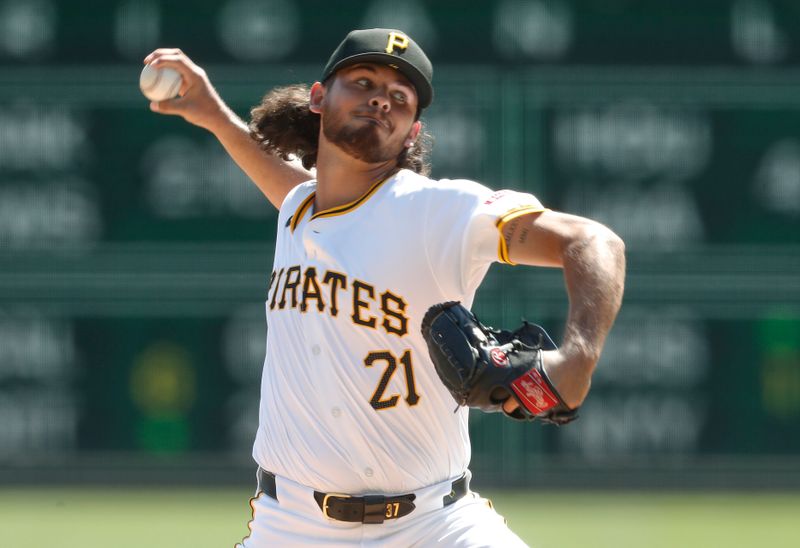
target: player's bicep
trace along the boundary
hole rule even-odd
[[[524,214],[503,227],[501,236],[506,242],[509,258],[513,263],[535,266],[562,267],[566,251],[570,244],[579,240],[589,238],[591,234],[603,228],[600,224],[582,217],[549,210]]]

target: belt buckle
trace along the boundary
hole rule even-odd
[[[327,493],[324,497],[322,507],[323,514],[327,519],[336,520],[336,518],[329,515],[328,512],[328,502],[329,498],[333,497],[342,498],[352,498],[351,495],[336,493]]]

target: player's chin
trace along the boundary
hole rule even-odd
[[[396,156],[382,152],[377,152],[374,150],[350,150],[350,156],[367,164],[383,164],[394,159]]]
[[[379,139],[367,142],[355,143],[344,149],[351,157],[369,164],[377,164],[386,162],[397,158],[400,152],[391,147],[383,146]]]

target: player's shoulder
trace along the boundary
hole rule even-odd
[[[490,196],[494,191],[485,185],[475,181],[466,179],[435,179],[407,170],[402,170],[397,176],[397,180],[393,188],[395,195],[426,195],[434,199],[447,199],[448,197],[453,199],[474,197],[475,198],[484,198]]]
[[[285,217],[291,216],[302,203],[306,199],[313,193],[315,192],[317,185],[317,181],[313,179],[299,184],[294,187],[288,192],[283,201],[279,210],[279,219]]]
[[[530,193],[512,189],[504,189],[496,190],[477,181],[466,179],[433,179],[404,169],[398,176],[398,182],[393,189],[397,195],[410,194],[422,194],[435,201],[444,200],[451,205],[460,202],[494,210],[500,210],[506,207],[512,208],[524,205],[541,205],[538,199]]]
[[[412,197],[417,203],[421,202],[428,205],[427,211],[435,212],[437,216],[444,216],[448,217],[466,215],[473,217],[484,216],[495,219],[511,212],[528,211],[537,211],[543,209],[541,202],[533,195],[527,192],[510,189],[495,190],[476,181],[465,179],[433,179],[408,171],[404,171],[393,191],[399,196],[406,195]]]
[[[280,209],[282,211],[293,206],[296,206],[317,189],[317,180],[313,179],[299,184],[294,187],[288,192],[283,201]]]

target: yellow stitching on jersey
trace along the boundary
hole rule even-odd
[[[380,187],[384,183],[391,177],[379,181],[372,186],[363,196],[349,203],[316,213],[312,215],[311,220],[321,217],[336,216],[346,213],[358,207],[373,195]]]
[[[530,213],[543,212],[548,209],[538,206],[523,206],[511,210],[507,212],[497,220],[496,225],[499,232],[499,238],[498,257],[501,262],[511,265],[517,265],[510,260],[507,243],[503,234],[503,229],[507,223],[520,216]]]
[[[307,211],[313,202],[315,196],[315,192],[312,192],[309,196],[305,198],[296,211],[292,219],[290,228],[293,233]]]

